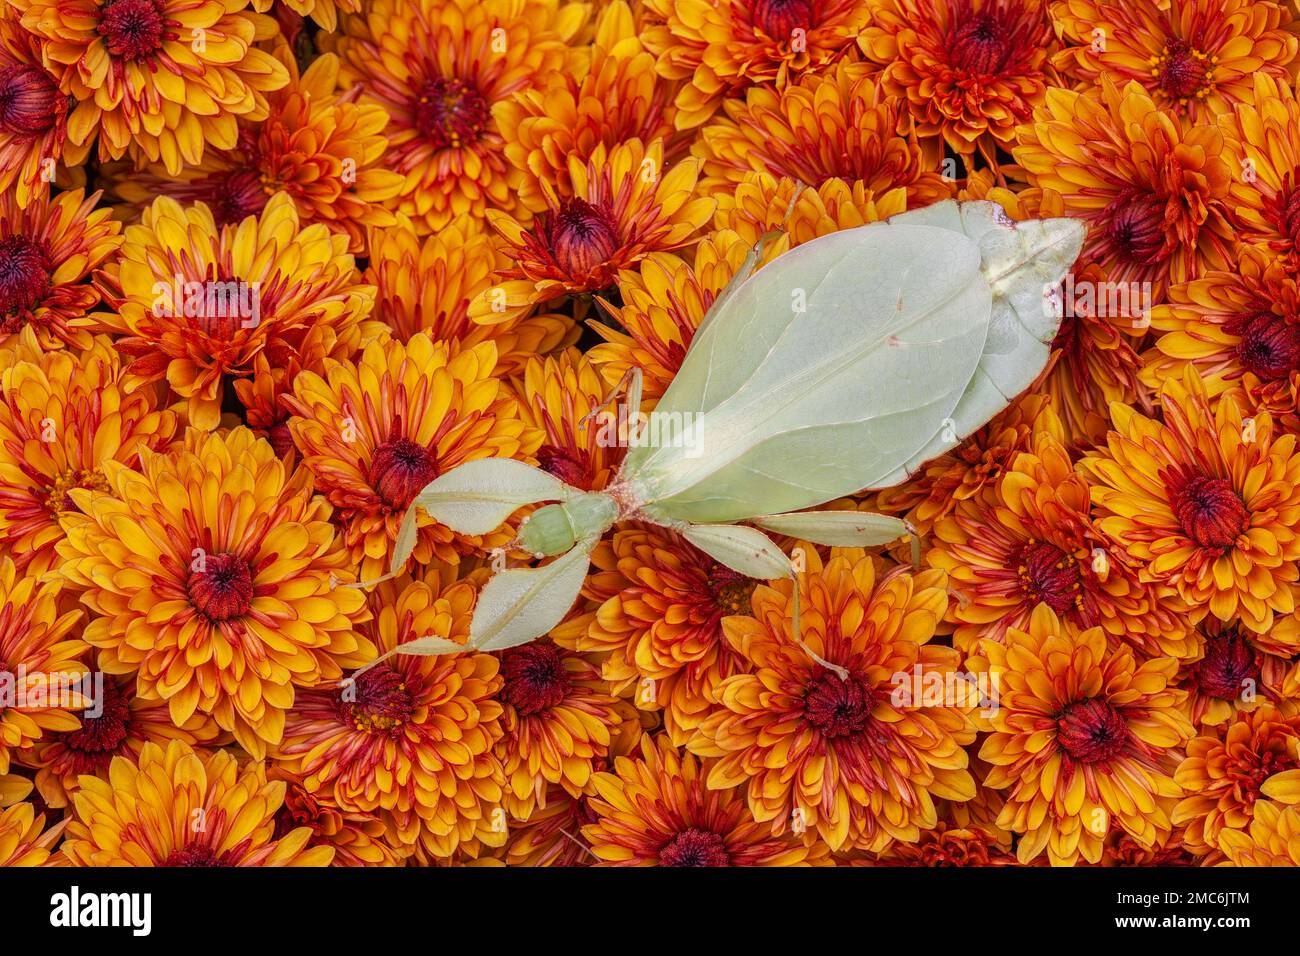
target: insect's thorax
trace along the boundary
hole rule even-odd
[[[583,492],[562,503],[547,505],[537,510],[521,524],[517,540],[520,547],[536,555],[547,556],[562,554],[584,539],[598,537],[618,519],[620,514],[620,505],[611,495],[601,492]]]

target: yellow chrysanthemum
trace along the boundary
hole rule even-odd
[[[275,755],[283,768],[300,779],[309,793],[348,812],[378,812],[388,824],[395,844],[423,860],[451,857],[459,848],[476,857],[482,847],[501,847],[507,836],[503,770],[494,748],[503,735],[501,704],[495,699],[503,685],[497,658],[486,654],[466,653],[446,656],[397,655],[373,667],[344,685],[301,693],[288,719],[284,740]],[[362,629],[382,654],[401,644],[430,634],[464,642],[478,589],[471,580],[456,581],[454,570],[436,566],[419,578],[404,577],[378,585],[370,599],[375,618]]]
[[[1292,16],[1270,0],[1172,0],[1163,6],[1119,0],[1056,0],[1052,5],[1052,17],[1067,46],[1053,58],[1058,69],[1079,81],[1096,83],[1103,74],[1121,83],[1140,81],[1160,108],[1173,110],[1189,122],[1211,120],[1250,96],[1253,76],[1287,77],[1300,42],[1287,28]]]
[[[576,340],[580,331],[570,317],[551,313],[533,314],[526,291],[513,297],[508,283],[498,282],[498,273],[509,266],[510,259],[498,250],[483,221],[466,215],[454,218],[436,233],[421,238],[404,215],[399,214],[396,226],[371,231],[369,265],[362,279],[377,288],[372,318],[385,324],[396,338],[406,341],[419,331],[466,348],[491,339],[497,345],[501,372],[518,371],[530,356],[549,353]]]
[[[254,44],[275,34],[274,20],[249,12],[246,0],[216,4],[193,0],[15,0],[25,28],[41,38],[44,64],[58,79],[60,91],[78,102],[67,120],[69,141],[83,147],[97,134],[99,159],[120,159],[129,149],[152,162],[161,162],[171,176],[179,174],[184,166],[201,163],[206,145],[228,150],[236,146],[238,118],[261,121],[269,114],[265,93],[283,87],[289,79],[284,66]]]
[[[1258,803],[1248,832],[1234,830],[1226,831],[1221,835],[1221,843],[1226,859],[1220,866],[1265,867],[1281,866],[1294,868],[1300,865],[1300,805],[1265,800]]]
[[[155,867],[198,866],[327,867],[335,852],[328,846],[307,847],[312,831],[304,826],[276,839],[274,819],[284,800],[285,783],[267,780],[264,764],[256,762],[240,767],[236,757],[226,751],[199,752],[177,739],[164,749],[154,742],[144,745],[137,762],[122,756],[113,759],[107,780],[86,776],[74,798],[75,817],[70,821],[62,851],[74,865]]]
[[[642,36],[647,48],[657,55],[660,75],[686,83],[676,99],[678,128],[692,129],[712,118],[725,97],[756,86],[780,85],[800,74],[823,71],[850,51],[855,38],[871,16],[871,0],[831,0],[815,3],[810,0],[645,0],[644,9],[646,24]]]
[[[372,306],[373,288],[362,284],[345,235],[333,234],[323,223],[302,227],[292,197],[278,192],[258,215],[235,225],[217,226],[211,210],[200,202],[185,208],[169,197],[159,197],[145,211],[139,224],[127,227],[120,258],[105,270],[115,288],[115,315],[99,315],[98,329],[126,335],[116,343],[119,351],[134,358],[127,370],[141,382],[164,381],[187,402],[188,424],[209,430],[219,423],[225,382],[252,374],[256,357],[265,351],[278,365],[315,355],[348,356],[361,344],[364,319]]]
[[[697,232],[707,223],[716,206],[714,199],[694,198],[699,161],[690,157],[665,170],[661,140],[646,145],[634,138],[607,150],[602,142],[585,161],[571,155],[568,168],[574,195],[562,198],[546,190],[547,209],[536,217],[530,228],[505,213],[489,211],[489,221],[505,241],[507,252],[516,264],[500,273],[504,277],[518,281],[531,301],[545,301],[566,294],[600,291],[612,285],[620,270],[627,269],[651,253],[674,250],[695,241]]]
[[[1177,762],[1176,752],[1193,732],[1181,709],[1185,694],[1170,684],[1178,663],[1163,656],[1138,664],[1132,651],[1121,645],[1109,646],[1100,626],[1083,631],[1060,621],[1047,604],[1040,604],[1032,613],[1026,631],[1011,629],[1001,642],[985,639],[981,644],[981,656],[969,658],[969,667],[998,681],[1000,699],[988,719],[992,732],[982,743],[979,756],[993,765],[984,783],[1008,793],[997,825],[1018,834],[1017,858],[1026,865],[1046,850],[1051,865],[1074,865],[1081,857],[1092,864],[1100,861],[1105,835],[1118,829],[1148,848],[1172,828],[1164,801],[1181,794],[1171,775]]]
[[[369,344],[355,362],[326,361],[324,377],[305,370],[293,381],[293,393],[283,398],[292,413],[288,426],[320,491],[335,505],[353,563],[360,565],[362,578],[369,580],[386,572],[401,520],[416,495],[437,476],[462,463],[485,457],[527,457],[533,455],[542,441],[541,433],[518,419],[514,400],[496,376],[497,351],[491,340],[458,351],[420,331],[405,343],[389,338]],[[459,561],[461,554],[506,544],[511,535],[503,530],[484,536],[461,536],[423,516],[412,557],[421,564],[435,557],[450,564]]]
[[[1201,380],[1189,371],[1183,381],[1169,380],[1161,391],[1162,424],[1120,404],[1112,406],[1114,426],[1105,446],[1087,454],[1079,465],[1090,478],[1100,529],[1142,567],[1142,579],[1160,586],[1171,598],[1180,599],[1192,624],[1211,614],[1225,623],[1238,619],[1253,632],[1268,633],[1276,618],[1293,613],[1300,552],[1300,460],[1294,435],[1275,434],[1270,417],[1264,412],[1246,422],[1236,402],[1225,396],[1212,413]]]
[[[20,209],[15,191],[0,191],[0,338],[0,345],[27,325],[33,327],[43,348],[52,349],[72,345],[85,349],[90,343],[90,335],[79,328],[82,316],[100,300],[99,292],[85,280],[121,246],[120,224],[113,220],[109,209],[95,209],[99,193],[86,197],[81,190],[66,191],[50,199],[44,189]]]
[[[59,92],[57,78],[43,65],[40,39],[20,25],[20,14],[16,6],[6,5],[0,12],[0,110],[0,194],[13,195],[19,207],[26,207],[33,198],[45,195],[59,161],[84,162],[85,149],[69,148],[67,141],[67,119],[70,106],[68,98]]]
[[[592,783],[595,794],[588,802],[596,820],[581,830],[601,865],[620,866],[714,867],[743,866],[803,866],[822,862],[827,852],[823,844],[806,845],[789,834],[773,833],[747,807],[739,790],[719,789],[711,780],[710,766],[689,753],[680,755],[664,737],[642,739],[640,757],[617,757],[613,772],[597,774]]]
[[[834,177],[863,187],[877,197],[899,186],[907,190],[909,206],[923,206],[951,196],[953,189],[938,168],[930,168],[912,132],[905,106],[885,92],[866,64],[843,62],[823,74],[810,74],[779,91],[765,87],[750,87],[744,99],[729,100],[724,104],[725,118],[704,128],[693,150],[704,159],[704,191],[733,191],[748,171],[763,171],[817,188]]]
[[[268,97],[269,115],[259,123],[242,122],[234,148],[206,150],[203,161],[174,173],[155,163],[140,171],[120,163],[107,178],[117,199],[142,207],[158,195],[168,195],[182,202],[202,201],[211,209],[216,226],[237,225],[247,216],[260,214],[271,197],[282,191],[291,196],[303,227],[318,222],[347,237],[349,252],[364,254],[366,227],[392,225],[393,215],[381,204],[399,193],[403,177],[381,167],[387,141],[383,134],[389,116],[377,104],[356,102],[352,91],[338,92],[339,59],[333,54],[320,55],[302,75],[284,48],[281,55],[289,72],[289,85]]]
[[[64,829],[63,825],[56,825],[47,830],[45,826],[45,815],[36,813],[32,803],[16,803],[0,812],[0,867],[38,867],[46,864],[56,843],[61,837]]]
[[[335,679],[367,658],[373,647],[352,629],[366,614],[364,596],[356,589],[331,586],[351,574],[347,554],[330,523],[331,506],[311,490],[310,475],[302,468],[290,471],[267,443],[241,428],[222,435],[189,430],[183,445],[162,454],[141,451],[139,471],[110,460],[103,465],[107,489],[98,494],[77,488],[69,492],[78,509],[59,516],[66,538],[57,544],[63,576],[82,592],[82,601],[99,615],[85,630],[85,640],[100,649],[99,666],[110,674],[136,673],[137,693],[146,700],[167,701],[173,722],[182,727],[196,711],[210,714],[258,759],[268,745],[278,742],[297,688]]]
[[[57,562],[53,544],[63,536],[58,519],[62,512],[76,507],[69,493],[75,487],[97,492],[107,490],[103,467],[107,460],[133,465],[141,449],[160,450],[171,440],[176,428],[176,415],[156,409],[156,396],[151,389],[127,390],[119,357],[105,337],[96,337],[86,352],[43,351],[30,326],[11,349],[0,349],[0,473],[0,542],[28,574],[39,575]]]
[[[13,754],[41,739],[46,732],[76,731],[80,723],[74,713],[87,706],[81,675],[88,671],[80,659],[87,647],[82,638],[70,634],[83,616],[80,610],[61,611],[58,581],[39,583],[33,576],[20,577],[11,558],[0,556],[0,672],[5,678],[6,707],[0,707],[0,776],[8,773]]]
[[[944,573],[932,570],[913,575],[899,568],[878,578],[872,558],[859,550],[834,551],[825,566],[814,550],[806,548],[807,568],[795,584],[759,585],[752,597],[754,617],[724,617],[723,634],[751,671],[724,678],[714,692],[717,704],[688,742],[693,753],[719,758],[707,774],[710,789],[747,785],[748,802],[756,820],[769,825],[774,835],[800,831],[807,846],[821,839],[834,851],[852,848],[878,853],[895,840],[914,842],[938,821],[935,799],[970,800],[976,792],[963,747],[974,741],[975,727],[969,713],[980,697],[956,673],[958,652],[930,642],[947,604]],[[791,637],[790,587],[802,592],[802,639],[817,655],[847,671],[847,679],[817,662]],[[911,689],[939,680],[946,692],[931,697]]]
[[[520,202],[515,186],[519,177],[506,160],[503,137],[491,109],[567,66],[570,53],[564,43],[586,20],[587,6],[575,3],[563,5],[557,0],[375,0],[361,13],[344,17],[338,49],[344,63],[343,84],[360,83],[363,97],[382,106],[389,115],[387,165],[405,178],[401,191],[390,206],[406,214],[421,232],[439,231],[453,216],[469,213],[480,217],[488,207],[514,211]]]

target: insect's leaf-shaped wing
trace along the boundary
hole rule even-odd
[[[580,542],[567,553],[541,568],[507,570],[494,576],[481,591],[472,616],[469,646],[482,651],[496,651],[526,643],[543,635],[560,622],[573,605],[582,586],[589,564],[589,557],[597,539],[590,538]]]
[[[733,570],[752,578],[767,580],[788,577],[791,573],[791,562],[779,548],[763,533],[752,528],[732,525],[696,525],[685,528],[682,534],[694,546]]]
[[[525,505],[543,501],[567,500],[573,490],[554,476],[521,462],[511,459],[486,458],[465,463],[438,477],[419,493],[414,502],[440,523],[462,534],[487,534],[507,520],[514,511]]]
[[[963,233],[931,226],[914,226],[895,220],[821,237],[774,261],[746,282],[691,348],[680,372],[655,414],[702,413],[694,431],[702,453],[692,457],[681,447],[634,448],[622,468],[661,516],[701,523],[739,520],[761,514],[800,510],[857,490],[889,474],[918,452],[955,408],[982,355],[990,311],[990,291],[980,272],[979,248]],[[685,373],[688,387],[673,395]]]
[[[883,488],[901,482],[927,461],[956,446],[988,421],[1034,382],[1045,366],[1061,321],[1061,304],[1057,287],[1080,253],[1086,230],[1081,220],[1055,219],[1012,223],[995,204],[975,201],[961,205],[962,226],[980,244],[983,272],[994,296],[988,337],[979,366],[951,417],[951,426],[941,430],[899,470],[874,486]]]

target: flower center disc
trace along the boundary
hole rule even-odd
[[[123,59],[138,60],[147,57],[161,48],[165,37],[164,20],[158,5],[152,0],[115,0],[103,8],[97,30],[104,38],[109,54]]]
[[[73,750],[92,755],[114,753],[127,738],[130,719],[129,706],[124,696],[112,681],[105,681],[103,688],[102,714],[98,717],[89,717],[82,713],[80,729],[67,733],[64,739],[66,746]]]
[[[852,676],[846,682],[833,672],[824,671],[815,678],[805,696],[805,718],[826,737],[835,738],[849,736],[859,733],[867,726],[874,701],[870,690]]]
[[[810,29],[813,25],[814,4],[810,0],[757,0],[752,7],[753,24],[768,37],[778,41],[791,39],[794,29]]]
[[[1173,510],[1184,530],[1197,544],[1205,548],[1226,549],[1234,545],[1237,538],[1249,528],[1250,516],[1242,500],[1227,479],[1200,475],[1195,475],[1185,480],[1182,485],[1173,491]]]
[[[993,15],[981,12],[960,25],[954,33],[950,43],[950,54],[953,65],[974,74],[995,75],[1003,68],[1010,49],[1005,28]]]
[[[0,130],[18,134],[37,135],[51,129],[55,122],[55,109],[58,93],[53,81],[45,71],[31,64],[15,64],[0,70]]]
[[[253,592],[253,586],[251,569],[246,561],[234,554],[222,553],[205,557],[202,571],[191,571],[188,581],[188,591],[192,604],[211,621],[218,622],[240,617],[250,609]]]
[[[551,229],[551,251],[558,265],[571,275],[582,275],[611,258],[620,244],[618,227],[611,214],[605,209],[578,198],[566,201],[556,214]]]
[[[475,143],[487,125],[490,113],[486,99],[476,86],[456,78],[435,77],[425,83],[413,108],[415,126],[435,149],[458,148]]]
[[[730,865],[730,858],[723,840],[717,833],[699,828],[689,828],[678,833],[659,852],[659,865],[670,867],[722,867]]]
[[[1169,43],[1157,61],[1154,70],[1160,88],[1172,98],[1183,100],[1208,91],[1213,72],[1209,65],[1206,55],[1195,50],[1183,41],[1176,40]]]
[[[355,684],[350,690],[353,699],[349,701],[349,687],[340,692],[339,711],[341,718],[359,730],[387,732],[401,727],[411,716],[414,710],[414,702],[401,673],[383,666],[368,670],[355,679]]]
[[[1244,681],[1251,677],[1258,682],[1260,667],[1253,649],[1247,640],[1239,634],[1231,633],[1207,641],[1205,656],[1196,664],[1194,674],[1196,683],[1200,690],[1207,695],[1221,700],[1232,700],[1242,691]]]
[[[1070,704],[1057,718],[1058,741],[1063,749],[1075,760],[1087,764],[1108,761],[1122,752],[1128,740],[1128,728],[1121,714],[1108,702],[1102,699],[1094,698]]]
[[[38,304],[50,288],[50,260],[43,247],[26,236],[15,235],[0,238],[0,316],[6,316],[17,312],[30,310]]]
[[[564,700],[570,686],[570,679],[559,654],[555,646],[532,644],[506,650],[501,657],[501,671],[504,681],[501,698],[514,707],[520,715],[527,716],[551,709]]]
[[[1058,616],[1073,607],[1080,587],[1081,575],[1076,562],[1058,547],[1044,542],[1026,545],[1022,552],[1017,570],[1024,589],[1029,597],[1047,604]]]
[[[369,482],[385,504],[395,509],[403,510],[407,508],[423,488],[439,475],[436,455],[429,449],[407,438],[385,441],[376,449],[369,470]]]

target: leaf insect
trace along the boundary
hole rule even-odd
[[[823,236],[789,251],[756,272],[762,241],[704,315],[677,374],[652,414],[696,425],[669,442],[634,433],[619,471],[604,492],[584,492],[517,460],[485,459],[465,463],[434,479],[414,500],[401,525],[388,578],[403,569],[415,542],[417,508],[460,534],[485,534],[497,528],[521,507],[550,501],[523,520],[512,548],[555,559],[542,567],[505,569],[491,578],[479,594],[466,645],[432,634],[401,644],[395,653],[432,654],[500,650],[537,639],[559,623],[577,600],[595,543],[616,521],[633,520],[671,528],[713,559],[753,579],[794,577],[791,562],[764,531],[824,545],[866,547],[888,544],[913,530],[897,517],[846,511],[806,511],[843,495],[899,484],[926,462],[960,443],[1033,383],[1044,368],[1062,317],[1057,287],[1081,250],[1085,228],[1071,218],[1013,222],[993,203],[946,201],[883,221]],[[627,388],[627,406],[635,415],[641,406],[641,370],[633,368],[600,407]],[[798,587],[792,605],[792,632],[800,644]],[[794,288],[803,289],[802,310],[789,307]],[[802,646],[821,665],[845,673]]]

